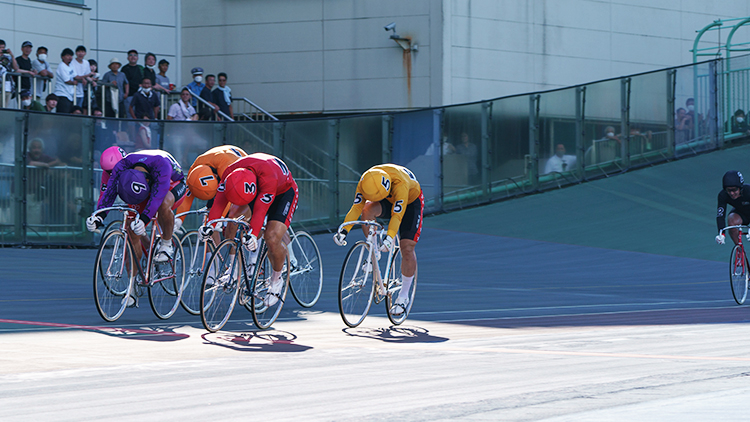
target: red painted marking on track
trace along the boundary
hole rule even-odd
[[[0,323],[5,323],[27,325],[44,326],[51,327],[75,329],[106,331],[120,331],[132,333],[158,335],[179,336],[184,337],[187,335],[185,334],[161,331],[163,332],[158,332],[151,330],[135,329],[119,327],[97,326],[93,326],[69,324],[47,322],[27,321],[3,319],[0,319]]]

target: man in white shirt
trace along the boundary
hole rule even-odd
[[[91,78],[92,74],[89,61],[84,59],[87,53],[86,49],[83,45],[79,45],[76,49],[75,56],[77,57],[70,63],[75,72],[75,78],[78,82],[78,85],[76,86],[75,105],[82,107],[84,99],[84,91],[88,84],[93,82]]]
[[[52,78],[54,75],[47,59],[48,48],[41,46],[37,48],[37,59],[32,62],[32,67],[40,77],[41,76]],[[46,98],[47,81],[38,78],[35,80],[36,88],[35,95],[37,99]]]
[[[74,52],[69,48],[65,48],[61,54],[61,62],[58,66],[55,73],[55,88],[54,93],[58,98],[57,113],[68,113],[72,112],[76,94],[76,86],[78,82],[75,78],[76,74],[74,69],[70,66]]]
[[[566,150],[563,144],[558,144],[556,147],[556,153],[547,161],[543,175],[544,174],[555,172],[563,173],[562,172],[572,171],[575,167],[577,161],[576,156],[570,155],[565,155]]]
[[[190,92],[187,87],[182,89],[180,96],[180,101],[172,105],[169,110],[167,118],[169,120],[198,120],[198,116],[194,108],[190,103],[191,97]]]

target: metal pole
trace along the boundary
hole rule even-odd
[[[667,157],[675,157],[676,150],[675,139],[675,97],[676,71],[674,68],[666,72],[667,94],[667,100],[666,104],[667,110],[666,117],[667,115]]]
[[[529,155],[530,159],[529,164],[529,180],[532,190],[532,191],[537,191],[539,183],[538,177],[539,142],[539,113],[540,95],[535,95],[529,96]]]
[[[328,179],[329,191],[331,196],[330,200],[329,217],[329,225],[332,225],[339,220],[339,174],[338,170],[339,152],[338,148],[339,140],[339,133],[340,119],[328,120],[328,150],[329,154],[328,167],[329,181]]]
[[[630,136],[629,106],[630,104],[630,86],[631,78],[625,78],[621,80],[621,159],[622,165],[624,169],[628,169],[630,164],[629,156]]]
[[[586,86],[576,88],[576,134],[575,138],[576,142],[576,167],[575,171],[581,181],[583,179],[585,166],[584,159],[585,155],[584,142],[584,124],[585,100]]]
[[[484,201],[490,201],[490,168],[491,170],[490,157],[491,151],[489,146],[490,137],[489,133],[491,126],[490,124],[492,115],[492,102],[482,103],[481,126],[481,172],[482,194]]]

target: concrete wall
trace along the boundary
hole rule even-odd
[[[445,104],[452,104],[540,90],[551,89],[672,66],[692,63],[692,48],[696,32],[714,20],[750,16],[750,2],[743,0],[685,0],[677,2],[666,0],[446,0],[450,10],[446,15],[446,49]],[[737,40],[748,40],[749,26],[737,32]],[[717,33],[709,33],[703,46],[718,42]],[[726,39],[727,29],[720,34]]]
[[[271,112],[341,112],[429,106],[441,102],[441,83],[430,86],[435,71],[440,72],[440,62],[432,63],[433,54],[430,34],[433,29],[440,31],[440,3],[423,0],[363,0],[354,2],[342,0],[215,1],[184,0],[182,9],[183,63],[183,77],[192,67],[200,66],[210,73],[226,72],[235,96],[246,96]],[[383,27],[395,20],[399,35],[412,37],[420,48],[409,60]]]

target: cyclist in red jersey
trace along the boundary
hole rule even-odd
[[[262,153],[255,153],[237,160],[226,169],[209,214],[208,220],[220,218],[223,211],[229,203],[240,207],[239,212],[250,216],[250,232],[244,235],[243,243],[251,252],[258,249],[257,239],[260,235],[264,221],[267,217],[266,229],[263,235],[267,246],[273,271],[271,275],[269,293],[265,300],[268,306],[274,305],[278,300],[283,284],[281,273],[285,260],[287,251],[283,239],[290,224],[298,202],[298,187],[285,163],[277,157]],[[211,228],[203,227],[200,233],[205,236],[210,233]]]

